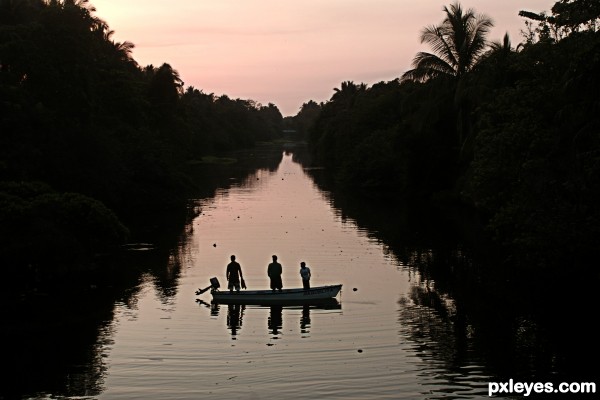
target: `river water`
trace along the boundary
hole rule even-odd
[[[139,273],[115,290],[109,311],[104,304],[83,312],[93,316],[69,322],[68,328],[47,326],[39,331],[44,344],[14,356],[15,374],[3,376],[13,381],[12,393],[28,398],[162,399],[476,399],[488,397],[488,383],[511,378],[534,380],[551,377],[585,378],[570,370],[573,360],[564,360],[571,350],[550,340],[555,336],[531,320],[486,305],[480,308],[465,307],[435,280],[411,264],[424,265],[439,253],[425,248],[402,254],[383,241],[377,231],[364,228],[334,204],[331,194],[318,187],[311,172],[303,168],[290,152],[282,154],[278,165],[235,178],[225,186],[192,202],[196,213],[171,247],[164,249],[152,242],[133,245],[129,256]],[[342,283],[343,290],[334,303],[320,306],[270,307],[211,304],[210,292],[197,296],[194,291],[209,285],[209,278],[216,277],[225,286],[225,269],[232,253],[241,264],[248,289],[268,289],[269,283],[265,269],[275,253],[283,266],[283,288],[300,287],[299,263],[304,260],[312,270],[312,286]],[[448,260],[458,260],[461,251],[454,249]],[[65,309],[89,307],[63,303]]]

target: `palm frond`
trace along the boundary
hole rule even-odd
[[[421,82],[440,76],[454,76],[454,70],[452,66],[436,55],[430,53],[420,52],[415,57],[413,60],[413,69],[405,72],[401,77],[401,81],[405,81],[409,80]]]

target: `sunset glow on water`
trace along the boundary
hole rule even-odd
[[[211,198],[197,200],[202,212],[192,223],[172,262],[181,266],[182,274],[173,296],[166,298],[158,292],[152,279],[142,281],[136,304],[118,304],[110,344],[105,346],[107,373],[101,398],[247,398],[254,399],[281,396],[288,398],[417,398],[425,392],[434,394],[428,398],[447,398],[449,391],[460,393],[461,398],[477,398],[486,388],[486,375],[474,360],[468,360],[449,378],[435,343],[426,346],[414,335],[415,329],[425,332],[440,324],[439,316],[410,301],[411,292],[423,285],[417,276],[411,275],[375,240],[331,208],[326,194],[319,191],[291,154],[285,154],[277,171],[261,170]],[[336,307],[271,307],[211,305],[210,291],[196,298],[195,289],[207,286],[211,277],[217,277],[223,285],[226,264],[234,253],[241,265],[249,289],[268,289],[266,270],[272,254],[277,254],[283,266],[284,287],[300,287],[299,263],[304,260],[313,270],[313,285],[344,284]]]

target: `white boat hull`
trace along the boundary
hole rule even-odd
[[[313,302],[335,298],[341,290],[342,284],[338,285],[333,285],[316,287],[306,290],[302,288],[284,289],[282,291],[262,290],[245,290],[238,292],[212,290],[211,293],[213,298],[213,302],[222,303],[268,304],[275,303],[298,302]]]

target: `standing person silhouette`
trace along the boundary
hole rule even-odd
[[[268,265],[267,273],[270,279],[270,286],[273,291],[279,290],[280,292],[282,289],[282,281],[281,276],[282,272],[282,268],[281,264],[277,260],[277,255],[272,256],[273,261]]]
[[[240,291],[240,285],[245,287],[243,276],[240,264],[236,260],[236,256],[231,254],[231,262],[227,266],[226,273],[226,277],[228,281],[228,288],[231,292],[235,288],[236,291]]]
[[[311,272],[309,267],[307,267],[305,262],[301,262],[300,265],[301,266],[300,270],[300,274],[302,279],[303,287],[306,290],[310,289],[310,284]]]

